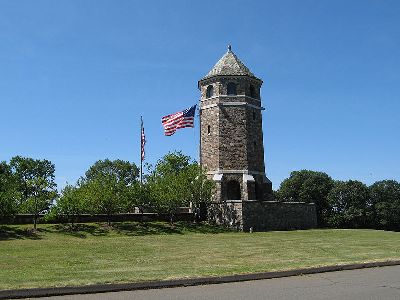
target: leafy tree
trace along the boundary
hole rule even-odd
[[[9,165],[5,162],[0,162],[0,218],[9,218],[15,215],[17,211],[17,206],[20,196],[19,192],[18,192],[15,178],[12,173]]]
[[[334,186],[329,193],[327,198],[330,206],[330,211],[328,215],[328,224],[335,227],[358,228],[366,227],[370,211],[369,192],[367,186],[361,182],[352,180],[344,182],[340,181],[335,182]]]
[[[109,225],[111,216],[122,211],[133,211],[134,207],[140,204],[143,198],[140,194],[142,191],[139,186],[138,179],[139,170],[135,164],[127,161],[119,160],[113,160],[106,159],[95,162],[85,174],[85,177],[81,179],[81,186],[78,188],[83,191],[82,193],[94,213],[102,213],[107,215]]]
[[[376,182],[369,187],[371,201],[373,206],[373,222],[377,227],[382,228],[389,230],[400,230],[400,183],[394,180],[384,180]]]
[[[175,215],[178,209],[178,208],[188,204],[187,190],[182,190],[183,187],[185,187],[185,178],[180,174],[171,174],[166,176],[158,178],[154,182],[149,183],[150,195],[153,204],[153,208],[160,213],[167,213],[170,217],[170,222],[173,223]]]
[[[139,182],[135,182],[135,183],[128,187],[127,187],[125,200],[124,205],[124,211],[130,213],[134,212],[137,207],[141,213],[145,212],[143,211],[151,210],[153,206],[151,202],[150,192],[149,185],[145,184],[140,184]]]
[[[205,170],[200,167],[197,163],[194,163],[189,166],[187,171],[187,175],[191,180],[190,184],[188,185],[189,199],[191,203],[192,203],[198,217],[201,217],[200,212],[202,206],[204,206],[206,210],[208,205],[211,201],[212,197],[212,193],[215,188],[215,182],[207,178]]]
[[[18,207],[18,211],[22,213],[29,213],[34,215],[34,228],[36,229],[37,220],[39,215],[49,209],[50,205],[57,195],[55,179],[55,168],[54,164],[47,160],[41,160],[16,156],[11,159],[10,164],[11,170],[15,177],[17,189],[21,194],[20,201]]]
[[[82,214],[88,211],[88,209],[84,192],[84,189],[79,187],[75,187],[71,185],[67,185],[62,191],[61,196],[57,202],[55,208],[58,215],[64,216],[70,221],[72,226],[74,225],[74,220]]]
[[[277,194],[280,201],[297,202],[295,201],[310,203],[315,203],[316,207],[318,223],[321,227],[326,224],[325,214],[329,208],[327,200],[327,196],[333,186],[334,182],[332,178],[325,173],[321,172],[307,170],[291,171],[290,177],[284,180],[281,184]]]
[[[121,212],[126,202],[126,197],[128,196],[127,189],[123,181],[118,181],[115,175],[100,175],[89,181],[84,182],[80,188],[90,208],[93,213],[102,214],[107,214],[107,220],[109,227],[111,224],[111,217],[115,214]]]
[[[88,212],[96,214],[103,214],[107,215],[107,221],[110,226],[112,215],[125,211],[133,211],[134,207],[139,203],[137,194],[141,192],[139,188],[138,177],[138,169],[135,164],[127,161],[106,159],[97,161],[86,171],[85,176],[80,179],[75,186],[68,185],[63,189],[61,197],[56,205],[56,210],[58,214],[66,215],[71,222],[80,214]]]
[[[156,165],[152,173],[153,176],[158,177],[168,176],[174,174],[178,174],[182,171],[186,169],[192,162],[190,157],[185,155],[180,151],[174,151],[176,152],[171,152],[165,155],[164,157],[157,161]]]
[[[154,207],[158,212],[169,214],[171,223],[173,222],[176,213],[179,207],[187,205],[191,202],[198,206],[202,202],[208,202],[211,198],[211,190],[213,186],[213,182],[207,179],[203,170],[201,170],[197,163],[191,161],[190,157],[185,155],[180,152],[169,153],[159,160],[151,174],[147,179],[147,184],[149,188],[151,201],[154,203]]]
[[[43,213],[49,209],[52,202],[57,196],[57,192],[53,184],[42,177],[37,177],[39,178],[34,178],[27,181],[27,186],[30,192],[28,199],[26,199],[22,205],[23,209],[21,210],[34,215],[34,230],[37,226],[37,221],[40,214]]]
[[[103,160],[96,161],[89,169],[85,174],[85,180],[88,181],[94,180],[100,176],[113,176],[117,182],[123,182],[127,186],[133,185],[133,184],[137,183],[139,171],[136,165],[127,161],[119,160],[119,159],[112,161],[108,159]]]

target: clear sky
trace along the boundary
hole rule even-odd
[[[281,0],[277,1],[121,1],[80,0],[34,1],[0,0],[0,160],[7,160],[16,155],[50,159],[56,164],[57,183],[62,187],[66,182],[73,183],[97,160],[108,158],[129,160],[138,164],[140,157],[140,116],[143,115],[147,139],[146,162],[153,163],[168,151],[180,150],[194,158],[198,157],[198,128],[181,130],[171,137],[164,137],[160,117],[189,107],[199,100],[197,81],[205,75],[225,52],[229,42],[232,49],[256,76],[264,80],[262,91],[264,144],[267,176],[272,180],[275,189],[293,170],[306,169],[325,171],[335,179],[358,179],[368,184],[381,179],[400,179],[400,1]]]

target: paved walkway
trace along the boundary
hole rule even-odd
[[[326,273],[276,279],[243,282],[223,284],[199,286],[125,292],[108,293],[100,294],[67,296],[44,298],[40,299],[65,300],[100,300],[105,299],[110,300],[129,299],[140,300],[144,299],[149,300],[164,299],[219,299],[223,300],[242,299],[305,299],[309,300],[320,299],[341,299],[364,300],[371,299],[400,300],[400,266],[387,267],[345,271]]]

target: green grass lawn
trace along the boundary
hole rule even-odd
[[[316,230],[248,233],[232,232],[206,225],[198,226],[180,223],[172,227],[165,223],[119,223],[110,228],[100,224],[81,224],[78,230],[70,230],[59,225],[39,225],[39,230],[34,234],[26,225],[0,226],[0,289],[7,289],[108,283],[133,282],[149,280],[210,276],[281,270],[318,266],[400,259],[400,233],[371,230]]]

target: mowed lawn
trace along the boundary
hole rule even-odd
[[[245,233],[228,231],[206,225],[198,226],[182,223],[177,224],[173,227],[166,223],[119,223],[110,228],[102,224],[81,224],[79,230],[70,230],[59,225],[39,225],[38,232],[32,233],[27,225],[13,226],[0,226],[0,289],[5,289],[83,285],[99,283],[116,283],[204,276],[210,276],[291,269],[318,266],[400,259],[400,233],[371,230],[317,230]]]

